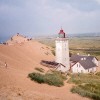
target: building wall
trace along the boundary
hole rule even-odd
[[[61,40],[57,39],[55,43],[56,43],[56,62],[61,63],[66,66],[66,70],[69,70],[70,66],[69,68],[69,50],[68,39]]]
[[[84,69],[83,66],[80,65],[80,63],[75,63],[77,64],[73,65],[72,70],[73,73],[86,73],[95,72],[96,71],[96,67],[91,68],[87,69]]]
[[[61,65],[57,68],[58,71],[65,72],[67,71],[67,68]]]

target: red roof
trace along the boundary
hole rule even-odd
[[[61,29],[59,33],[60,34],[65,34],[65,32]]]

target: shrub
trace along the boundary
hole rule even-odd
[[[44,69],[42,68],[35,67],[37,68],[34,69],[40,72],[44,72]]]
[[[46,83],[50,85],[58,86],[59,87],[64,85],[63,80],[60,76],[59,78],[59,75],[51,74],[45,74],[45,78],[44,76],[45,83]]]
[[[66,80],[67,79],[64,73],[63,75],[61,72],[52,70],[52,73],[57,76],[64,80]]]
[[[85,96],[91,98],[95,100],[100,100],[100,84],[92,84],[94,83],[90,84],[80,85],[72,88],[71,91],[71,92],[76,93],[77,93],[82,96]]]
[[[30,80],[33,80],[39,83],[45,83],[51,85],[58,86],[59,87],[64,85],[64,83],[65,77],[60,74],[59,72],[55,72],[44,74],[37,73],[33,72],[34,73],[30,73],[28,76],[32,79]]]
[[[44,75],[40,74],[41,73],[37,73],[33,72],[35,73],[31,73],[28,75],[31,79],[32,80],[33,80],[39,83],[44,83]]]

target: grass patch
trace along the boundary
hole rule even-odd
[[[53,71],[55,72],[43,74],[37,73],[34,72],[29,74],[28,76],[32,79],[30,80],[33,80],[41,84],[41,83],[45,83],[49,85],[53,85],[59,87],[63,86],[64,84],[64,80],[67,78],[64,76],[59,72]]]
[[[91,84],[80,85],[72,88],[71,91],[73,93],[77,93],[82,96],[84,97],[88,97],[93,99],[96,100],[100,100],[100,84],[95,84],[91,83]]]
[[[83,74],[77,75],[79,74],[75,74],[71,75],[71,77],[68,82],[69,83],[81,84],[86,83],[84,84],[91,83],[93,82],[94,83],[99,83],[100,81],[100,77],[96,75],[92,74]]]
[[[45,71],[43,70],[45,69],[36,67],[35,70],[36,70],[43,73]]]
[[[95,75],[93,74],[79,74],[81,75],[75,74],[71,75],[71,77],[69,81],[67,82],[72,83],[74,83],[78,85],[74,87],[71,89],[71,92],[76,93],[80,94],[79,95],[91,98],[95,100],[100,100],[100,72],[96,73]]]

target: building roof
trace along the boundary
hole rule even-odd
[[[65,34],[65,33],[62,28],[59,33],[60,34]]]
[[[88,60],[80,60],[79,63],[84,67],[82,68],[87,69],[92,68],[97,66],[92,62],[93,61],[86,59]]]
[[[65,38],[65,33],[61,27],[61,29],[59,33],[59,38]]]
[[[78,62],[82,65],[84,69],[88,69],[91,68],[96,67],[96,64],[92,61],[94,57],[95,58],[94,56],[82,55],[72,55],[70,59],[70,61],[74,62]],[[72,66],[74,66],[73,64]]]
[[[41,60],[40,64],[41,64],[48,67],[56,68],[60,67],[61,64],[63,67],[67,67],[66,66],[60,63],[58,63],[54,61],[49,61]]]
[[[73,55],[70,57],[70,61],[77,62],[78,62],[83,58],[84,60],[84,58],[92,61],[94,59],[92,58],[96,58],[94,56],[90,56],[82,55]]]

